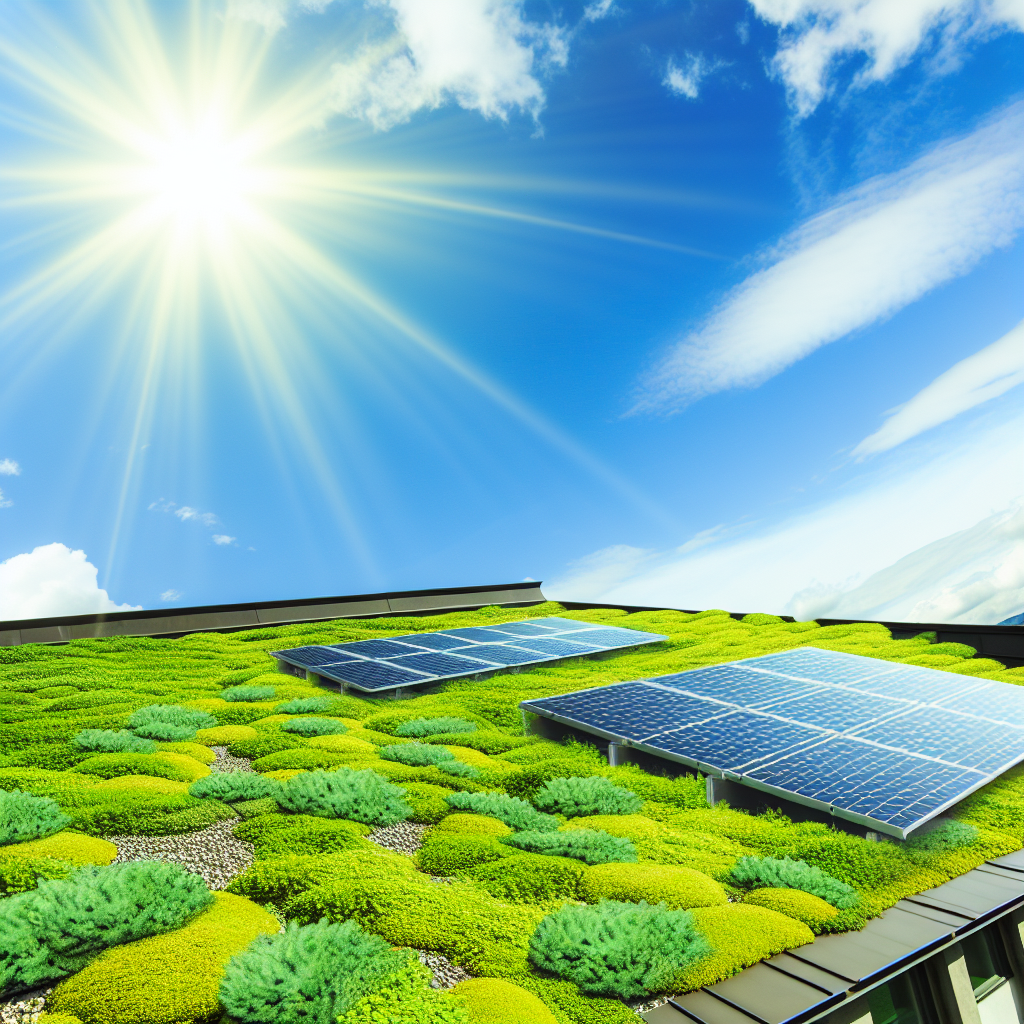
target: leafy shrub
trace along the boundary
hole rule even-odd
[[[271,686],[243,685],[237,685],[222,690],[219,695],[222,699],[231,702],[255,702],[273,699],[275,692],[275,687]]]
[[[435,824],[449,814],[450,809],[445,799],[452,792],[444,787],[423,783],[407,783],[402,786],[405,800],[413,809],[408,821],[420,824]]]
[[[4,948],[0,948],[0,990],[32,988],[43,981],[59,978],[82,968],[89,957],[106,947],[178,928],[211,903],[213,898],[201,879],[178,866],[148,860],[104,867],[81,867],[66,879],[43,882],[37,889],[11,897],[0,903],[0,930],[5,936]]]
[[[127,727],[138,735],[155,740],[176,741],[186,741],[192,739],[198,729],[216,726],[218,722],[213,716],[202,711],[189,709],[175,705],[149,705],[134,712],[128,720]]]
[[[190,783],[211,773],[210,768],[185,755],[168,751],[155,754],[100,754],[89,757],[70,771],[107,779],[123,775],[152,775],[176,781]]]
[[[446,991],[439,991],[431,987],[433,976],[430,970],[411,957],[401,970],[389,977],[381,987],[358,1000],[338,1018],[338,1024],[378,1024],[382,1021],[392,1024],[471,1024],[469,1015],[462,1002]],[[481,1024],[481,1019],[474,1015],[472,1024]],[[528,1018],[523,1024],[533,1024]],[[515,1017],[517,1024],[523,1020]]]
[[[633,793],[616,785],[609,779],[599,776],[584,778],[556,778],[545,783],[535,795],[533,802],[541,810],[573,817],[602,814],[634,814],[640,811],[643,801]]]
[[[830,876],[817,867],[787,857],[780,859],[768,857],[741,857],[735,864],[730,875],[730,882],[739,889],[776,888],[785,888],[801,890],[815,895],[839,909],[851,909],[859,900],[858,894],[852,887]]]
[[[723,905],[728,901],[725,892],[719,884],[705,874],[682,866],[647,863],[604,863],[590,868],[582,879],[580,887],[581,898],[588,903],[598,903],[602,898],[625,902],[645,901],[652,904],[664,903],[671,909],[689,909],[705,906]]]
[[[232,804],[232,810],[245,821],[261,815],[277,813],[279,809],[276,799],[268,798],[238,801]]]
[[[279,923],[269,912],[241,897],[217,891],[212,907],[180,929],[105,950],[80,972],[59,984],[46,1003],[53,1011],[74,1013],[90,1024],[189,1024],[219,1020],[222,1012],[218,999],[218,989],[227,962],[233,955],[246,948],[257,935],[278,931]]]
[[[559,826],[558,819],[550,815],[540,813],[525,801],[499,793],[471,793],[457,792],[446,799],[453,809],[467,811],[494,817],[516,830],[528,830],[532,832],[540,832],[555,831]]]
[[[76,866],[69,862],[47,857],[2,857],[0,861],[0,898],[9,896],[35,889],[39,883],[48,880],[65,878],[75,870]]]
[[[293,777],[284,786],[278,802],[286,810],[326,817],[350,819],[376,825],[388,825],[407,819],[413,809],[403,800],[403,791],[372,770],[357,771],[342,768],[333,772],[317,770]]]
[[[744,898],[744,903],[765,908],[802,922],[818,935],[839,916],[839,912],[835,907],[816,896],[802,890],[777,888],[756,889]]]
[[[510,1020],[519,1024],[557,1024],[557,1019],[537,996],[505,980],[494,978],[473,978],[456,984],[452,991],[453,997],[460,1001],[472,1014],[473,1024],[507,1024]]]
[[[361,836],[366,829],[353,821],[328,819],[310,815],[283,815],[278,812],[256,816],[236,826],[233,833],[236,837],[253,844],[257,857],[298,854],[332,853],[354,848],[362,844]]]
[[[253,772],[234,771],[225,773],[212,773],[192,783],[187,791],[194,797],[210,797],[230,803],[239,800],[256,800],[276,796],[280,791],[280,783]]]
[[[454,760],[454,755],[443,746],[436,746],[415,742],[385,746],[379,749],[378,753],[381,758],[392,761],[396,761],[413,766],[437,765],[442,762]]]
[[[276,706],[274,710],[275,714],[306,715],[329,711],[332,705],[332,699],[325,697],[311,697],[307,698],[295,698]]]
[[[906,842],[906,847],[911,850],[918,851],[939,852],[960,849],[970,845],[977,841],[979,834],[977,828],[968,822],[949,820],[924,833],[911,836]]]
[[[579,830],[563,832],[539,832],[527,831],[514,833],[500,840],[504,844],[526,851],[554,856],[572,857],[593,865],[611,862],[634,863],[638,860],[635,848],[630,840],[614,836],[599,830]]]
[[[220,1000],[230,1016],[243,1024],[334,1024],[338,1015],[348,1010],[357,999],[380,984],[406,962],[410,954],[394,951],[384,939],[365,932],[354,922],[331,923],[324,921],[303,926],[291,922],[282,934],[258,937],[246,951],[236,956],[228,963],[219,992]]]
[[[477,730],[476,723],[455,717],[440,717],[438,718],[424,718],[403,722],[394,729],[395,735],[417,737],[463,733],[471,733]]]
[[[564,906],[543,919],[530,942],[530,959],[537,966],[574,982],[586,993],[630,998],[665,989],[675,972],[710,952],[709,944],[695,929],[693,919],[688,912],[652,906],[642,901],[638,904],[603,901],[595,906]]]
[[[450,877],[463,872],[480,864],[514,856],[513,851],[499,841],[497,837],[485,835],[459,835],[434,831],[426,836],[415,857],[416,863],[422,871],[433,876]]]
[[[9,792],[0,790],[0,847],[10,844],[23,842],[48,836],[60,831],[70,823],[71,819],[62,812],[58,804],[54,800],[16,790]]]
[[[98,803],[68,809],[72,827],[95,836],[139,835],[154,836],[182,834],[197,831],[235,816],[231,808],[222,802],[208,799],[202,800],[184,794],[179,796],[156,794],[112,792]]]
[[[476,865],[464,872],[465,876],[496,898],[509,903],[543,904],[556,901],[579,900],[581,883],[588,869],[578,861],[570,858],[522,853],[499,860]]]
[[[476,767],[457,760],[440,762],[436,767],[443,773],[457,777],[473,779],[480,778],[483,773]]]
[[[156,751],[156,744],[152,740],[137,736],[128,731],[85,729],[76,734],[72,742],[79,750],[112,753],[128,752],[146,754]]]
[[[282,724],[281,729],[286,732],[290,732],[304,736],[320,736],[336,734],[342,734],[348,731],[348,727],[343,723],[335,719],[312,717],[306,717],[291,720]]]

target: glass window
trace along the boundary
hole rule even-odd
[[[1010,976],[1011,972],[1001,938],[994,926],[965,938],[961,944],[976,999],[980,1000]]]
[[[926,1012],[923,995],[915,981],[912,972],[908,972],[868,992],[867,999],[873,1024],[928,1024],[931,1015]]]

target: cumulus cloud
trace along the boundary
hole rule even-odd
[[[0,475],[20,475],[21,471],[20,464],[10,459],[6,458],[0,461]]]
[[[987,254],[1010,243],[1024,225],[1024,150],[1018,141],[1024,136],[1024,102],[1009,106],[969,136],[942,143],[902,171],[873,178],[791,232],[766,258],[769,264],[735,287],[703,324],[683,338],[643,383],[634,411],[679,408],[703,396],[730,388],[758,385],[821,346],[889,316],[937,286],[969,271]]]
[[[383,131],[410,119],[416,112],[454,102],[485,117],[505,119],[516,109],[536,118],[545,104],[545,93],[537,74],[546,68],[566,65],[568,33],[554,24],[528,21],[524,17],[522,0],[377,0],[376,6],[386,9],[394,20],[394,34],[382,42],[367,45],[351,60],[333,65],[333,110],[360,119]]]
[[[0,508],[10,507],[14,503],[9,499],[5,499],[3,495],[3,491],[0,489]]]
[[[214,534],[212,538],[214,544],[222,546],[234,544],[237,539],[236,537],[220,534]]]
[[[180,600],[183,596],[181,592],[172,588],[161,593],[160,597],[161,601],[168,602],[174,602]]]
[[[142,607],[115,603],[97,583],[97,568],[88,561],[84,550],[71,550],[60,542],[37,547],[31,553],[19,554],[0,563],[0,619],[21,619],[92,613],[138,610]]]
[[[858,89],[886,79],[910,61],[922,49],[932,53],[931,68],[935,74],[957,67],[968,47],[975,41],[1008,30],[1024,30],[1024,7],[1019,0],[749,0],[759,18],[781,29],[780,46],[771,66],[785,83],[793,108],[799,118],[809,115],[827,95],[836,72],[851,60],[860,63],[851,85]]]
[[[958,363],[937,378],[889,417],[880,429],[862,441],[854,450],[854,456],[862,457],[887,450],[972,408],[998,397],[1024,381],[1024,320],[999,340]]]
[[[692,99],[698,98],[701,81],[719,66],[718,62],[710,62],[700,54],[686,53],[680,64],[673,58],[669,59],[663,83],[673,94]]]
[[[855,489],[847,489],[830,502],[781,522],[717,527],[670,551],[651,551],[623,545],[612,546],[577,561],[544,588],[550,598],[700,609],[705,608],[871,619],[883,608],[887,616],[928,621],[997,622],[1013,613],[1019,594],[1014,581],[1019,508],[1024,484],[1014,469],[1024,463],[1024,414],[998,407],[960,446],[936,445],[933,451],[923,450],[924,440],[879,460]],[[924,550],[918,560],[928,571],[906,572],[907,557]]]

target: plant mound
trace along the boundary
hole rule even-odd
[[[0,933],[5,937],[0,949],[0,991],[25,989],[79,971],[94,954],[108,947],[180,928],[192,917],[210,905],[214,898],[200,878],[179,866],[152,861],[141,861],[102,867],[86,866],[62,880],[43,881],[36,889],[0,901]]]
[[[643,805],[642,799],[630,791],[615,785],[610,779],[600,776],[583,778],[556,778],[546,782],[536,794],[533,801],[540,810],[552,813],[560,813],[570,817],[616,814],[637,814]]]
[[[695,930],[692,916],[686,911],[672,911],[662,906],[603,901],[595,906],[564,906],[541,921],[530,942],[529,957],[536,966],[574,982],[587,994],[633,998],[661,990],[679,969],[710,953],[709,943]]]
[[[275,695],[275,686],[236,685],[221,691],[220,696],[223,700],[231,702],[255,702],[273,699]]]
[[[331,707],[332,703],[330,699],[325,697],[311,697],[309,698],[295,698],[279,705],[274,708],[274,714],[305,715],[328,711]]]
[[[950,820],[920,835],[911,836],[906,842],[907,849],[920,851],[937,852],[959,849],[970,845],[977,840],[979,833],[976,827],[966,822]]]
[[[476,723],[456,717],[440,717],[436,718],[422,718],[401,723],[394,730],[395,736],[412,737],[438,735],[468,733],[474,732],[478,729]]]
[[[738,859],[732,869],[729,880],[737,888],[748,890],[763,888],[777,888],[801,890],[816,896],[840,910],[855,906],[859,898],[856,890],[812,865],[786,857],[782,859],[746,856]]]
[[[331,923],[325,920],[303,927],[291,921],[282,934],[258,937],[244,952],[233,957],[227,966],[219,991],[220,1000],[230,1016],[241,1024],[331,1024],[367,992],[378,987],[407,961],[410,955],[393,950],[386,940],[363,931],[355,922]]]
[[[616,837],[599,830],[582,829],[563,832],[547,832],[525,831],[516,833],[498,840],[502,843],[525,851],[553,856],[571,857],[592,865],[614,862],[637,863],[637,853],[632,841],[623,837]]]
[[[403,790],[370,769],[358,771],[342,767],[333,773],[320,770],[302,773],[288,780],[277,798],[280,805],[287,811],[329,818],[344,818],[375,825],[389,825],[408,818],[413,810],[405,801]]]
[[[192,739],[198,729],[216,726],[218,722],[213,716],[205,712],[188,709],[175,705],[150,705],[136,711],[129,718],[126,726],[137,735],[154,740],[165,741],[186,741]]]
[[[203,798],[208,797],[230,803],[235,801],[254,800],[277,796],[280,792],[281,786],[278,781],[252,772],[234,771],[223,773],[212,773],[192,783],[188,791],[191,796]]]
[[[83,729],[75,735],[71,743],[80,750],[101,753],[153,753],[158,748],[153,740],[138,736],[129,731],[102,729]]]
[[[411,766],[422,767],[433,765],[439,765],[443,762],[454,760],[454,755],[444,747],[416,742],[385,746],[379,749],[378,753],[381,758],[406,764]]]
[[[340,734],[345,734],[349,730],[345,724],[335,719],[315,717],[304,717],[291,720],[281,724],[281,729],[286,732],[293,733],[307,737]]]
[[[559,821],[555,817],[539,812],[524,800],[498,793],[476,793],[454,792],[445,799],[454,810],[467,811],[496,818],[515,830],[528,830],[535,833],[552,832],[558,829]]]
[[[0,790],[0,847],[50,836],[66,827],[72,819],[63,813],[55,801],[46,797],[36,796],[16,789],[10,792]]]

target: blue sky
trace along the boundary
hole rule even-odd
[[[119,0],[75,5],[4,0],[0,15],[0,619],[541,579],[551,597],[824,616],[995,623],[1024,609],[1024,290],[1021,286],[1024,216],[1024,9],[1012,0],[776,0],[532,2],[509,0],[212,0],[187,4]]]

